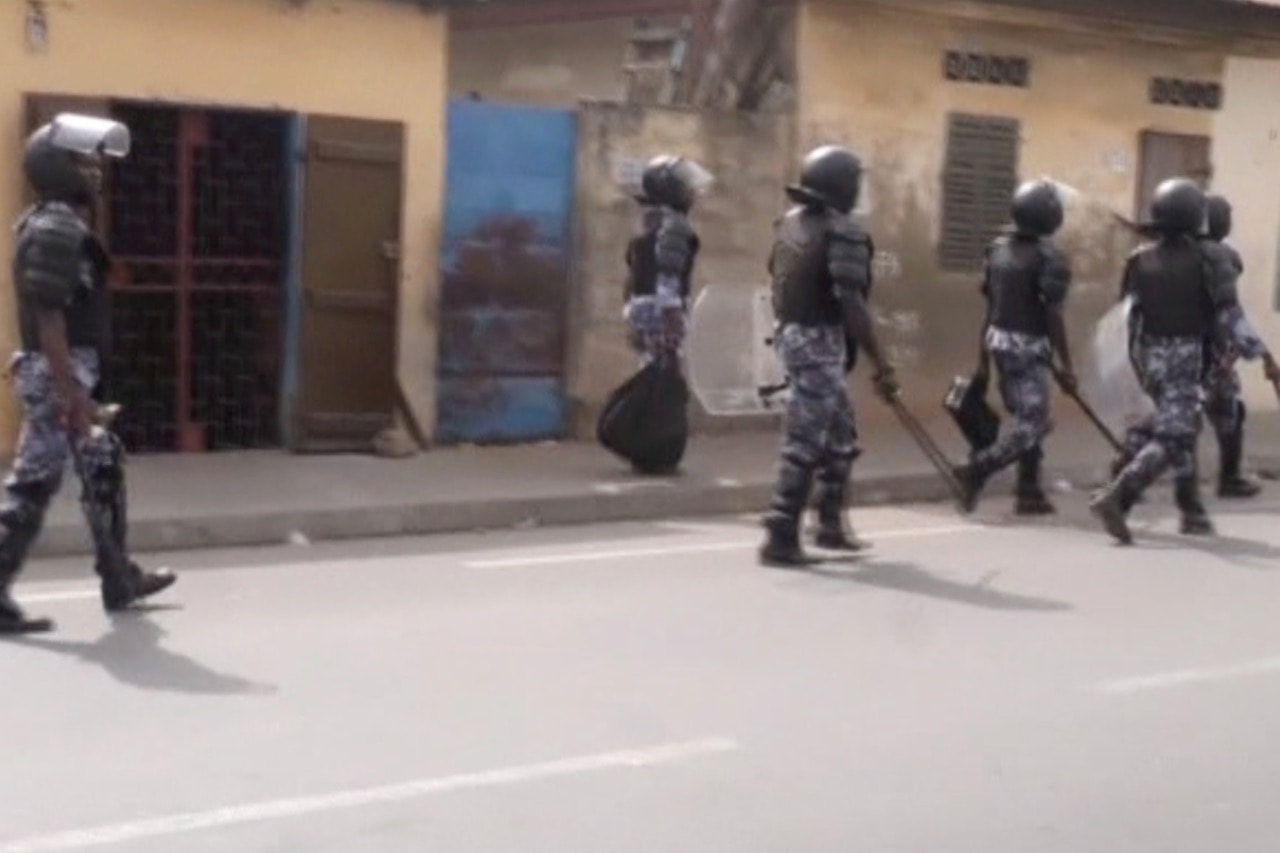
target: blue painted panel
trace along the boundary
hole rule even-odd
[[[447,136],[446,193],[441,251],[440,378],[437,436],[443,442],[490,442],[535,440],[559,436],[564,431],[565,407],[563,381],[576,156],[576,116],[570,111],[459,100],[450,103]]]

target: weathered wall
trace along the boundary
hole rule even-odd
[[[718,179],[711,192],[699,202],[692,216],[703,243],[694,283],[695,296],[705,284],[757,288],[767,283],[765,264],[774,218],[786,209],[781,189],[792,173],[794,127],[790,116],[734,113],[704,113],[672,109],[635,107],[606,103],[583,104],[579,125],[577,215],[578,219],[573,320],[576,342],[571,353],[568,380],[577,434],[590,435],[600,407],[608,393],[637,368],[636,355],[627,347],[623,312],[624,250],[638,223],[638,207],[619,177],[629,162],[642,161],[662,152],[678,152],[710,167]],[[719,429],[741,424],[708,421],[695,411],[695,429]]]
[[[412,4],[345,0],[315,0],[302,6],[271,0],[224,0],[194,3],[184,0],[61,0],[47,4],[48,44],[44,53],[24,48],[25,4],[6,2],[0,24],[0,84],[0,188],[0,221],[11,223],[20,211],[22,189],[19,152],[24,128],[24,93],[33,92],[274,108],[404,122],[406,126],[406,159],[403,216],[399,374],[405,393],[421,424],[434,424],[435,315],[440,220],[448,29],[443,13],[428,13]],[[11,287],[0,287],[0,349],[8,353],[16,341]],[[0,394],[0,455],[11,452],[16,430],[16,411],[10,394]],[[0,256],[8,258],[12,245],[9,227],[0,228]]]
[[[1147,80],[1154,75],[1220,80],[1224,54],[1220,48],[1168,38],[1162,43],[1142,42],[1126,30],[1056,17],[1040,19],[1003,9],[958,3],[956,15],[943,14],[941,4],[905,3],[883,4],[858,0],[804,0],[799,21],[799,143],[802,148],[829,141],[848,144],[864,155],[871,170],[869,226],[879,247],[892,256],[874,298],[885,313],[885,330],[899,360],[909,370],[907,394],[935,413],[947,379],[974,363],[980,307],[976,275],[943,274],[936,263],[948,111],[1012,117],[1021,120],[1020,176],[1024,179],[1047,174],[1072,184],[1096,202],[1131,216],[1137,179],[1139,132],[1146,129],[1189,134],[1210,134],[1214,117],[1207,111],[1149,105]],[[1078,277],[1069,315],[1082,364],[1089,327],[1114,298],[1121,261],[1133,241],[1095,208],[1072,210],[1062,242],[1070,252]],[[1032,61],[1032,86],[1026,89],[946,82],[942,72],[944,52],[949,49],[1026,56]],[[904,10],[904,6],[935,6],[932,12]],[[863,412],[883,414],[883,407],[864,407]]]
[[[622,100],[625,80],[623,67],[628,41],[637,24],[634,18],[617,17],[576,22],[453,30],[450,37],[449,92],[457,97],[475,93],[485,100],[573,108],[581,100]],[[679,25],[679,18],[648,19],[653,26],[672,27]]]
[[[1280,266],[1277,255],[1280,250],[1280,118],[1274,110],[1263,106],[1272,104],[1280,87],[1280,61],[1232,58],[1227,63],[1224,78],[1230,96],[1215,121],[1213,147],[1216,170],[1213,188],[1231,199],[1236,210],[1231,241],[1240,251],[1247,271],[1241,282],[1241,296],[1251,320],[1273,347],[1280,344]],[[1252,366],[1242,370],[1248,406],[1271,409],[1276,393],[1265,381],[1259,367]]]

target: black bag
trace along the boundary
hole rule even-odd
[[[677,363],[659,359],[648,364],[610,394],[597,422],[597,438],[601,445],[631,464],[636,471],[647,474],[664,474],[673,472],[678,468],[687,446],[689,389]]]
[[[956,377],[950,387],[943,404],[954,420],[975,454],[994,444],[998,437],[1001,417],[989,406],[986,398],[987,382],[979,381],[977,377]]]

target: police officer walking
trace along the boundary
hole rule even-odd
[[[692,274],[701,243],[688,218],[697,196],[710,180],[710,173],[689,159],[661,154],[649,161],[642,175],[642,193],[636,200],[643,206],[639,232],[629,244],[626,256],[628,270],[624,296],[626,303],[624,315],[629,325],[631,345],[640,352],[645,363],[659,358],[678,359],[684,340]]]
[[[768,535],[758,555],[763,566],[798,567],[811,562],[799,541],[800,520],[817,477],[818,547],[855,552],[864,546],[846,525],[848,479],[857,454],[855,417],[845,384],[845,367],[852,354],[847,351],[846,340],[859,344],[876,365],[875,384],[880,396],[891,401],[900,391],[894,372],[882,354],[868,308],[874,250],[870,237],[850,218],[861,192],[862,162],[846,148],[829,146],[810,151],[803,163],[799,184],[786,187],[786,194],[797,205],[775,223],[775,239],[768,265],[772,280],[773,305],[777,326],[775,345],[791,385],[777,484],[764,523]]]
[[[962,488],[964,510],[972,511],[988,478],[1009,465],[1018,462],[1016,512],[1027,516],[1055,512],[1041,485],[1042,442],[1051,431],[1050,408],[1052,361],[1055,351],[1063,365],[1058,377],[1065,391],[1073,392],[1076,385],[1062,312],[1072,279],[1069,264],[1050,240],[1063,224],[1064,210],[1056,187],[1046,180],[1023,183],[1014,194],[1011,207],[1013,232],[999,236],[987,249],[982,288],[988,306],[981,333],[977,379],[984,384],[989,380],[990,362],[995,359],[1003,402],[1013,421],[994,444],[973,456],[955,471]]]
[[[96,383],[109,322],[105,290],[109,257],[82,215],[94,206],[100,186],[102,156],[123,157],[129,152],[129,129],[117,122],[65,113],[37,130],[25,145],[24,172],[38,200],[17,222],[13,277],[16,288],[21,347],[8,363],[22,404],[23,420],[13,469],[4,483],[5,495],[0,511],[0,633],[28,633],[52,630],[51,620],[27,616],[11,596],[11,588],[40,529],[49,503],[59,489],[69,457],[82,483],[81,504],[95,545],[95,569],[100,578],[102,601],[107,612],[117,612],[170,586],[176,579],[170,572],[145,572],[127,556],[127,524],[122,441],[104,427],[95,423],[89,392]]]
[[[1242,305],[1236,304],[1220,313],[1211,348],[1205,383],[1206,400],[1205,413],[1215,432],[1219,449],[1219,473],[1217,493],[1222,498],[1252,498],[1260,492],[1259,486],[1243,477],[1241,470],[1243,454],[1244,427],[1247,411],[1241,396],[1241,382],[1237,367],[1238,360],[1261,360],[1267,379],[1274,384],[1280,382],[1280,367],[1244,313]],[[1243,273],[1243,262],[1236,250],[1224,241],[1232,230],[1232,205],[1221,195],[1209,195],[1207,199],[1207,240],[1215,243],[1230,260],[1238,275]]]
[[[1236,284],[1239,271],[1231,255],[1221,243],[1200,240],[1199,233],[1206,214],[1206,195],[1193,181],[1176,177],[1157,186],[1151,210],[1157,240],[1134,251],[1125,267],[1121,294],[1133,300],[1130,316],[1130,347],[1140,382],[1156,406],[1151,437],[1108,486],[1095,495],[1090,507],[1111,535],[1125,545],[1133,542],[1126,516],[1144,491],[1170,466],[1175,473],[1175,499],[1181,514],[1181,529],[1184,534],[1201,535],[1213,533],[1213,526],[1202,503],[1197,480],[1196,447],[1201,425],[1200,393],[1205,374],[1205,351],[1219,324],[1238,307]]]

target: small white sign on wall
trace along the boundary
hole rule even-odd
[[[1117,174],[1128,174],[1130,167],[1130,158],[1125,152],[1118,150],[1113,150],[1105,153],[1103,159],[1104,166],[1108,169]]]
[[[622,158],[615,161],[613,178],[616,184],[623,187],[638,187],[641,182],[645,161],[635,158]]]

